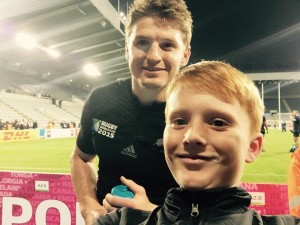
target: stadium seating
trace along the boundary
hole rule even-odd
[[[55,121],[56,127],[60,127],[60,123],[63,121],[70,122],[72,121],[79,125],[79,122],[83,104],[64,101],[63,100],[62,107],[59,107],[59,105],[53,104],[50,99],[34,97],[34,96],[3,92],[0,92],[0,107],[1,105],[0,118],[4,121],[14,121],[15,119],[20,120],[25,119],[33,121],[36,120],[38,123],[40,128],[46,127],[48,121]]]

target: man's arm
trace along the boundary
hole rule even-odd
[[[295,120],[296,122],[296,119],[294,115],[293,114],[289,114],[290,120],[294,122]]]
[[[70,162],[71,166],[71,178],[74,190],[76,194],[77,199],[80,205],[80,210],[83,217],[87,225],[91,225],[99,215],[103,215],[107,212],[105,208],[99,204],[96,195],[96,190],[97,176],[95,171],[94,164],[95,155],[91,155],[83,153],[80,149],[76,146],[74,151],[71,156]]]

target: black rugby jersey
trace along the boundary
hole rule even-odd
[[[132,93],[131,82],[131,78],[124,81],[116,82],[110,85],[96,89],[88,98],[83,109],[81,121],[81,128],[77,140],[77,145],[84,153],[91,154],[97,154],[99,157],[99,169],[98,173],[99,179],[97,185],[97,195],[100,203],[108,192],[109,193],[114,186],[120,184],[120,177],[123,176],[134,181],[145,188],[150,201],[155,204],[162,204],[169,188],[178,186],[174,180],[169,170],[165,161],[162,141],[165,124],[164,111],[165,107],[165,103],[155,103],[149,106],[141,105],[136,96]]]

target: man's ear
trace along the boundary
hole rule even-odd
[[[125,44],[125,57],[128,62],[128,51],[127,44]]]
[[[189,46],[186,50],[184,54],[182,59],[181,60],[180,66],[183,67],[186,65],[187,65],[188,62],[191,55],[191,47]]]
[[[250,163],[254,162],[257,157],[259,156],[262,151],[263,141],[263,135],[261,133],[257,133],[253,140],[251,141],[247,154],[245,161],[248,163]]]

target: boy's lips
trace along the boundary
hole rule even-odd
[[[215,159],[215,157],[203,155],[187,154],[178,154],[177,157],[178,157],[185,160],[198,161],[210,161]]]
[[[208,155],[200,154],[176,154],[175,156],[179,163],[189,171],[198,171],[209,165],[213,165],[210,163],[217,161],[218,161],[217,156]]]

